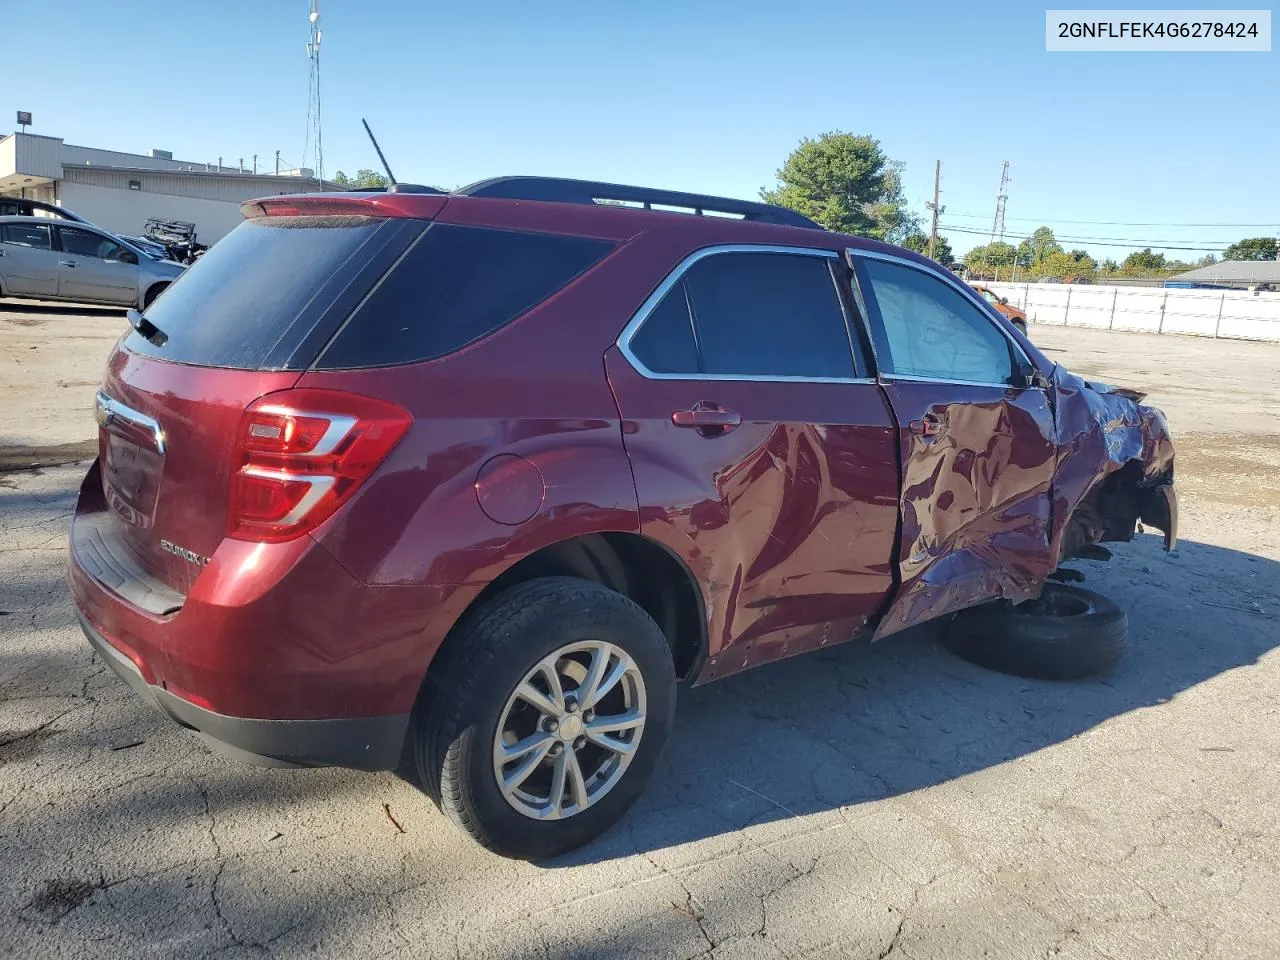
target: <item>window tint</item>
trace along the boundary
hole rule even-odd
[[[884,334],[879,340],[881,367],[889,374],[983,383],[1010,383],[1013,371],[1010,345],[989,316],[948,284],[918,269],[869,258],[863,260],[881,316]]]
[[[676,284],[650,314],[629,342],[630,351],[648,370],[655,373],[696,374],[699,370],[697,351],[683,281]]]
[[[1,229],[0,239],[5,243],[41,249],[51,249],[50,228],[46,225],[18,224],[5,224]]]
[[[727,253],[708,256],[698,261],[684,274],[701,349],[705,373],[717,375],[849,378],[855,375],[848,334],[840,301],[825,257],[768,253]]]
[[[63,227],[58,227],[63,251],[72,254],[101,259],[108,259],[112,252],[120,250],[119,245],[95,233],[78,229]]]
[[[300,316],[318,314],[333,301],[320,302],[315,294],[336,273],[344,277],[362,262],[357,253],[386,220],[358,217],[254,218],[243,222],[192,265],[145,314],[168,337],[164,346],[156,346],[135,332],[129,333],[124,344],[135,352],[183,363],[249,369],[261,368],[274,345]]]
[[[542,302],[600,260],[614,247],[610,242],[584,238],[439,224],[431,226],[356,312],[318,362],[324,368],[366,367],[426,360],[446,355],[499,329]]]

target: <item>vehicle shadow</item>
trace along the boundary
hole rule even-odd
[[[11,315],[16,318],[16,322],[38,323],[42,316],[89,316],[122,317],[127,313],[126,307],[114,307],[98,305],[19,301],[8,299],[0,299],[0,315]]]
[[[771,665],[704,687],[683,691],[675,730],[654,783],[633,810],[630,823],[583,850],[546,865],[569,865],[606,859],[636,850],[648,852],[759,824],[869,802],[959,778],[1070,739],[1111,718],[1168,701],[1189,688],[1232,669],[1249,665],[1280,644],[1275,614],[1280,608],[1280,563],[1238,551],[1189,541],[1167,556],[1155,536],[1141,536],[1108,563],[1075,563],[1089,577],[1086,585],[1115,599],[1130,615],[1130,644],[1124,658],[1107,674],[1085,681],[1049,682],[1002,675],[961,661],[941,645],[942,627],[927,626],[872,644],[851,645]]]

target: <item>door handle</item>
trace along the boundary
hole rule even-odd
[[[908,425],[908,431],[914,435],[928,438],[940,436],[944,431],[944,425],[941,419],[933,414],[926,414],[924,417],[910,421]]]
[[[672,412],[671,419],[674,426],[693,429],[705,437],[721,436],[741,424],[742,420],[741,415],[735,411],[729,410],[709,402],[699,401],[690,408]]]
[[[68,261],[62,260],[59,264],[68,267],[73,268],[77,267],[77,263],[72,261]]]

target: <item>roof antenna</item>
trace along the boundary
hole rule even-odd
[[[373,133],[367,121],[362,117],[362,123],[386,172],[390,185],[395,186],[397,182]]]

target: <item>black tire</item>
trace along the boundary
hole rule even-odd
[[[143,310],[147,309],[155,300],[171,284],[167,283],[157,283],[147,290],[144,296]]]
[[[646,787],[674,722],[676,683],[670,646],[654,620],[630,599],[590,581],[567,577],[536,579],[511,587],[468,614],[451,634],[427,680],[413,720],[411,749],[421,784],[455,824],[487,848],[501,855],[536,860],[560,854],[587,843],[619,820]],[[617,783],[589,807],[563,820],[534,820],[513,808],[502,795],[494,774],[492,748],[503,709],[516,687],[540,660],[567,644],[582,640],[603,640],[623,648],[635,663],[645,684],[646,719],[639,745]]]
[[[996,671],[1025,677],[1054,680],[1080,679],[1105,671],[1122,656],[1129,635],[1126,613],[1107,597],[1082,588],[1052,582],[1046,583],[1039,600],[1017,605],[1002,603],[975,608],[959,615],[949,628],[943,644],[963,659]]]

